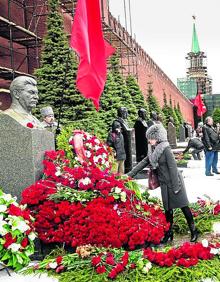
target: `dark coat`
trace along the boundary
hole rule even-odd
[[[148,150],[148,142],[146,136],[146,132],[148,128],[146,121],[139,118],[140,119],[137,119],[134,126],[135,132],[135,136],[136,154],[136,158],[137,162],[140,162],[143,158],[147,156]]]
[[[207,149],[212,148],[213,151],[217,151],[220,150],[220,147],[219,136],[217,132],[213,127],[207,124],[205,125],[204,125],[202,129],[203,133],[202,141],[204,145],[206,150],[209,150]]]
[[[178,171],[175,159],[170,147],[167,147],[163,152],[158,162],[159,166],[156,170],[161,189],[161,192],[164,209],[166,210],[188,206],[189,202],[186,193],[185,186],[181,172]],[[149,165],[148,157],[146,157],[136,166],[127,174],[132,177],[134,176],[145,167]],[[174,191],[179,191],[176,195]]]
[[[199,150],[203,150],[204,149],[204,145],[203,144],[200,140],[199,138],[191,138],[188,143],[188,145],[184,151],[182,152],[185,153],[191,148]]]
[[[113,147],[116,153],[116,158],[118,161],[121,160],[125,160],[126,158],[125,148],[124,143],[124,138],[122,134],[123,133],[115,133],[111,131],[110,131],[108,135],[107,142],[107,144],[111,147]]]

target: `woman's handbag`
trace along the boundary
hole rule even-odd
[[[151,190],[153,190],[161,186],[160,185],[160,184],[156,173],[151,167],[148,174],[148,188]]]

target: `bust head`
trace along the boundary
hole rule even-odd
[[[52,125],[54,122],[55,121],[54,114],[52,107],[48,106],[41,109],[41,114],[43,118],[43,119],[48,125]]]
[[[173,117],[169,117],[169,122],[170,122],[174,124],[174,120]]]
[[[128,117],[128,111],[126,107],[119,107],[118,110],[118,117],[121,117],[123,119],[127,119]]]
[[[156,112],[153,111],[151,114],[151,119],[155,121],[159,120],[158,119],[158,116]]]
[[[147,111],[144,109],[142,108],[138,110],[138,115],[141,119],[146,120]]]
[[[37,84],[36,80],[30,77],[26,76],[19,76],[13,80],[10,86],[10,92],[12,99],[12,103],[11,108],[12,106],[14,110],[21,110],[28,113],[31,113],[32,109],[36,107],[39,98],[38,93]]]

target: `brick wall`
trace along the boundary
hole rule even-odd
[[[102,3],[101,7],[104,14],[104,19],[107,24],[111,22],[114,26],[115,32],[121,36],[126,42],[126,44],[131,44],[135,55],[134,59],[137,63],[137,69],[134,67],[127,67],[127,71],[137,74],[139,84],[145,96],[147,92],[147,83],[151,80],[153,83],[153,88],[154,94],[158,99],[161,106],[163,105],[163,88],[167,95],[167,99],[172,98],[173,104],[179,102],[181,110],[186,121],[190,122],[194,125],[192,104],[181,94],[177,88],[160,68],[137,43],[113,17],[108,14],[108,0],[100,0]],[[45,20],[45,16],[42,16],[37,22],[37,28],[35,31],[36,22],[37,19],[33,19],[32,14],[34,9],[30,9],[26,14],[26,24],[32,32],[34,30],[41,38],[46,31]],[[22,46],[14,44],[14,60],[15,68],[19,66],[19,71],[28,72],[28,61],[24,60],[22,64],[21,63],[25,56],[27,51],[26,49],[22,49]],[[10,52],[5,50],[9,43],[6,39],[0,37],[0,54],[9,53],[2,56],[0,56],[0,65],[10,67]],[[22,26],[25,26],[24,15],[24,10],[20,8],[16,5],[12,3],[11,10],[11,20]],[[37,66],[37,62],[36,58],[38,54],[34,48],[28,51],[30,56],[29,65],[29,70],[31,74]],[[64,21],[65,31],[70,35],[72,19],[70,15],[66,13],[63,13],[64,17]],[[0,0],[0,15],[7,18],[7,6],[8,0]],[[2,95],[0,109],[8,106],[9,99],[6,101]],[[0,79],[0,86],[3,87],[8,88],[9,82]],[[46,12],[45,8],[39,6],[37,13],[43,14]],[[27,0],[26,4],[31,6],[35,0]],[[128,64],[126,57],[124,55],[123,59],[123,63]],[[45,2],[43,0],[39,0],[37,4]]]

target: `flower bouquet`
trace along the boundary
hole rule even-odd
[[[36,236],[33,225],[33,218],[30,214],[25,208],[25,206],[19,205],[13,197],[9,194],[5,194],[1,189],[0,191],[0,262],[3,262],[4,264],[17,270],[28,264],[29,260],[30,262],[29,256],[34,253],[34,240]]]

